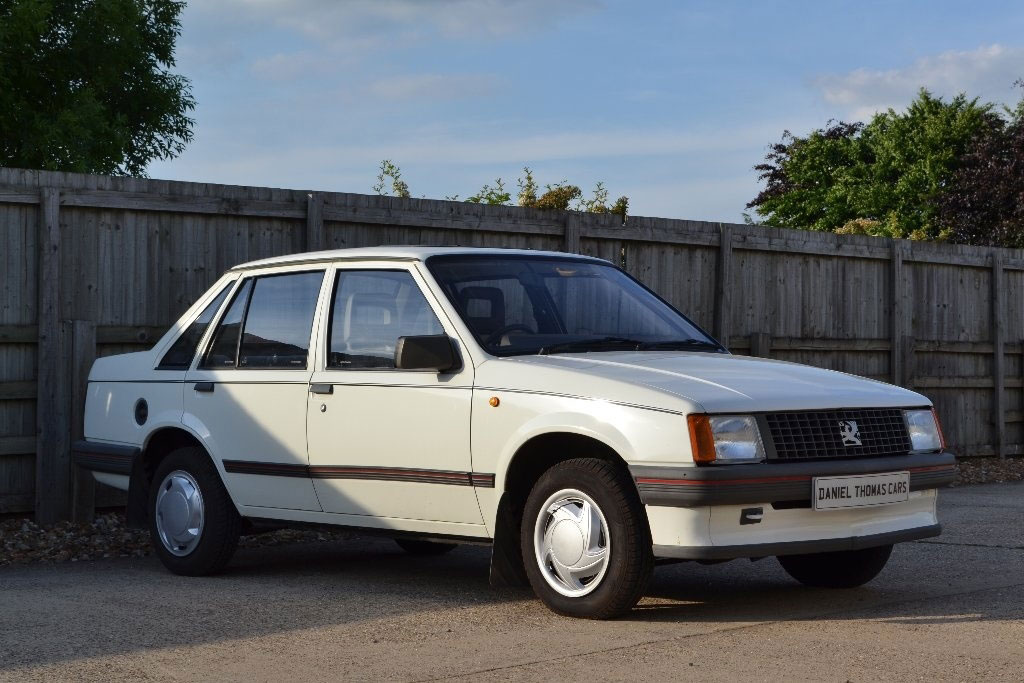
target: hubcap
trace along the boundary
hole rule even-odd
[[[537,563],[547,583],[559,593],[568,597],[581,597],[595,590],[606,573],[610,549],[610,539],[604,515],[592,498],[578,490],[564,489],[553,494],[542,506],[535,525],[534,544]]]
[[[171,553],[177,556],[184,556],[193,551],[200,540],[204,524],[204,509],[202,495],[197,482],[191,474],[182,470],[174,470],[166,476],[158,489],[155,506],[155,516],[158,535],[165,548]]]

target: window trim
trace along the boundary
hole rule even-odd
[[[266,272],[242,275],[236,282],[236,288],[232,291],[227,303],[223,305],[214,325],[207,331],[208,335],[203,344],[203,351],[198,361],[192,360],[197,371],[230,371],[237,370],[303,372],[310,372],[310,358],[317,340],[317,328],[316,324],[320,300],[329,268],[303,268],[293,270],[271,270]],[[323,275],[316,297],[310,328],[310,335],[305,366],[300,368],[265,366],[251,367],[238,365],[241,342],[244,335],[251,300],[256,288],[256,281],[262,278],[285,276],[318,272]],[[234,302],[239,290],[250,280],[254,283],[249,291],[239,326],[239,333],[235,347],[234,366],[206,366],[206,359],[223,317]]]
[[[411,268],[391,267],[378,267],[347,262],[344,267],[334,267],[333,278],[324,311],[325,326],[322,337],[323,347],[318,372],[395,372],[420,374],[427,373],[437,374],[431,370],[411,370],[393,367],[377,367],[373,368],[361,367],[338,367],[329,365],[329,360],[334,319],[334,307],[338,284],[344,274],[369,272],[376,273],[406,273],[423,298],[424,302],[434,316],[444,335],[451,339],[454,337],[446,327],[436,305],[428,295],[429,289],[417,277],[417,272]]]

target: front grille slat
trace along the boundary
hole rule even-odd
[[[764,415],[773,445],[775,453],[770,455],[770,460],[779,461],[890,456],[907,454],[912,449],[901,409],[841,409],[822,411],[774,413]],[[855,421],[862,445],[844,445],[840,426],[843,421]]]

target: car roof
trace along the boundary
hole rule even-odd
[[[326,262],[344,260],[381,260],[422,261],[432,256],[447,255],[490,255],[513,256],[553,257],[609,263],[602,259],[563,252],[517,249],[434,246],[384,246],[341,249],[291,254],[253,261],[234,266],[231,270],[240,270],[316,262]]]

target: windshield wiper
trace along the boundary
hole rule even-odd
[[[554,353],[564,353],[576,351],[587,351],[618,350],[624,347],[635,350],[644,342],[638,340],[614,336],[570,341],[557,343],[545,346],[538,350],[538,355],[546,355]]]
[[[687,339],[683,340],[672,340],[648,342],[641,342],[638,346],[638,350],[678,350],[701,349],[713,349],[718,350],[722,347],[718,344],[710,341],[697,339]]]
[[[614,336],[568,341],[553,344],[543,347],[536,352],[540,355],[547,355],[555,353],[562,353],[592,351],[610,351],[627,349],[636,351],[712,349],[717,351],[722,349],[719,345],[710,341],[698,339],[690,339],[651,341],[646,341]]]

